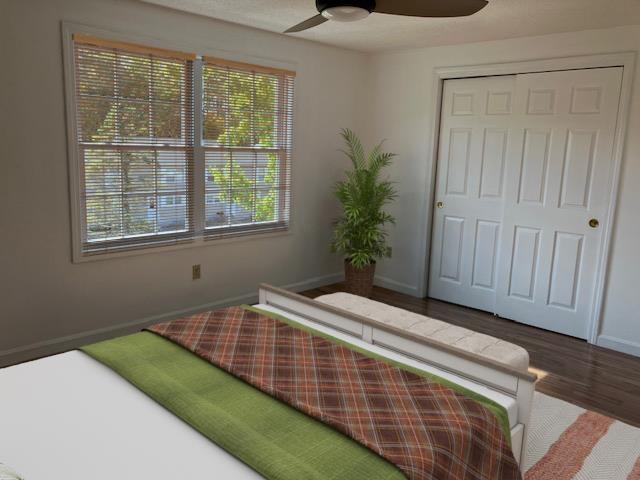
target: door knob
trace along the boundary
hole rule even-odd
[[[440,209],[444,207],[444,203],[442,201],[439,201],[436,203],[436,207]]]
[[[588,223],[591,228],[598,228],[599,224],[599,220],[595,218],[591,218]]]

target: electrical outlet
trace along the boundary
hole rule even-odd
[[[192,266],[192,278],[193,280],[197,280],[201,278],[201,265],[199,264],[197,264]]]

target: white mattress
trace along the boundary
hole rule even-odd
[[[258,479],[262,477],[153,401],[108,368],[79,351],[72,351],[0,370],[0,462],[9,465],[28,480],[64,480],[163,479],[202,480],[204,472],[216,479]],[[424,368],[489,397],[506,407],[513,426],[517,417],[515,402],[507,396],[433,368]],[[385,353],[379,348],[324,327],[315,327],[377,353]],[[420,363],[387,351],[386,356],[420,368]],[[288,317],[307,325],[311,322],[287,313]],[[260,306],[281,314],[276,308]]]

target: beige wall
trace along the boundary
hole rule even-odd
[[[130,0],[3,0],[3,53],[0,70],[8,74],[9,91],[3,90],[1,123],[2,151],[0,177],[0,362],[32,355],[28,348],[40,346],[35,352],[50,352],[46,343],[65,337],[112,327],[177,310],[196,308],[215,302],[241,296],[237,301],[248,301],[260,282],[301,287],[336,280],[334,274],[342,269],[339,259],[327,251],[332,219],[337,209],[330,190],[343,162],[339,151],[338,128],[357,124],[356,93],[364,80],[366,57],[356,53],[182,13]],[[61,32],[61,21],[74,22],[121,32],[136,33],[170,43],[198,45],[215,50],[295,63],[297,71],[294,145],[292,230],[290,235],[214,244],[203,247],[77,264],[71,263],[71,248]],[[202,264],[202,280],[191,281],[191,264]],[[83,342],[72,338],[65,346]]]
[[[393,209],[399,223],[392,233],[394,258],[380,263],[378,282],[417,295],[425,273],[424,257],[429,244],[426,235],[427,201],[432,195],[426,180],[433,161],[431,139],[434,68],[438,67],[507,62],[566,56],[640,50],[640,26],[634,26],[455,46],[429,48],[377,55],[370,59],[370,82],[367,139],[372,140],[387,138],[388,149],[400,154],[392,173],[400,190],[400,196]],[[637,289],[640,284],[640,188],[640,137],[636,133],[640,128],[640,73],[636,73],[619,196],[619,204],[614,230],[600,341],[603,344],[640,355],[640,296]]]

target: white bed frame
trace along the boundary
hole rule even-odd
[[[500,392],[516,400],[517,406],[517,421],[511,429],[512,449],[517,460],[521,463],[526,449],[526,442],[535,383],[537,376],[530,372],[519,370],[460,349],[418,336],[398,328],[380,323],[376,321],[267,284],[261,284],[259,291],[259,302],[300,316],[308,320],[334,329],[370,343],[398,353]]]

